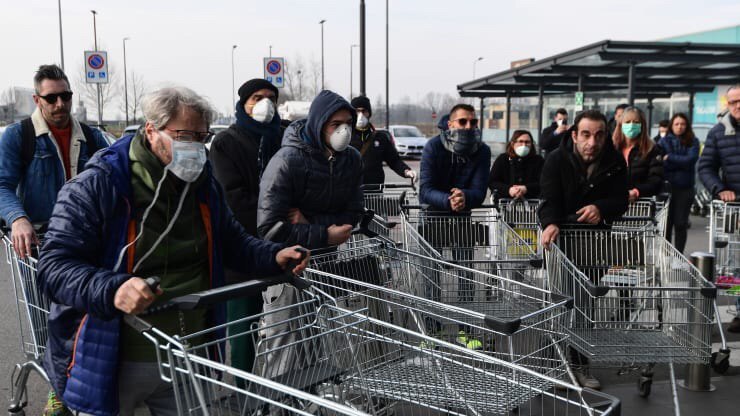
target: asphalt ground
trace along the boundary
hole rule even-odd
[[[667,367],[658,365],[655,369],[654,383],[651,396],[646,399],[638,396],[636,385],[638,374],[617,375],[617,369],[595,369],[594,373],[601,381],[606,392],[616,395],[622,400],[623,415],[654,415],[670,414],[672,410],[672,398]],[[5,252],[0,253],[0,343],[0,395],[6,399],[4,402],[7,406],[11,392],[11,374],[16,364],[26,361],[21,349],[18,312],[9,267],[5,260]],[[716,387],[716,391],[709,393],[690,392],[679,388],[678,394],[683,415],[726,414],[737,414],[737,394],[740,390],[740,334],[727,334],[734,355],[730,357],[732,366],[724,376],[713,374],[712,384]],[[26,414],[31,415],[41,414],[49,389],[45,380],[36,373],[31,373],[27,385],[27,401]],[[708,234],[707,229],[708,219],[692,216],[692,226],[689,231],[686,253],[697,251],[707,251]],[[720,298],[720,312],[725,323],[732,319],[734,312],[731,298]],[[404,180],[386,168],[386,182],[404,182]],[[676,366],[677,378],[681,379],[685,372],[684,366]],[[410,166],[418,171],[418,161],[407,161]],[[719,343],[719,338],[716,330],[712,341]],[[714,351],[719,347],[716,343]]]

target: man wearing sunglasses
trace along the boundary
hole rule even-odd
[[[101,132],[80,123],[71,116],[72,99],[73,95],[68,79],[64,72],[57,65],[41,65],[34,76],[35,93],[33,98],[37,108],[31,117],[8,127],[0,141],[0,215],[11,228],[11,237],[16,252],[21,258],[30,255],[32,246],[39,243],[31,223],[43,223],[49,220],[58,192],[64,183],[81,172],[94,151],[107,146]]]

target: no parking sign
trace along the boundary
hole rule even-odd
[[[263,59],[264,77],[267,81],[272,83],[275,87],[280,88],[284,88],[284,58],[268,57]]]
[[[86,83],[109,83],[109,78],[107,56],[107,51],[85,51],[85,63]]]

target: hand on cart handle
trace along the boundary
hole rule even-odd
[[[576,221],[580,223],[597,224],[601,221],[602,217],[598,207],[592,204],[583,207],[576,212],[579,216]]]
[[[559,233],[559,227],[555,224],[549,224],[543,231],[541,235],[541,241],[545,249],[549,250],[551,243],[557,240]]]
[[[737,202],[737,196],[735,192],[731,190],[725,190],[720,192],[719,192],[717,196],[721,201],[726,202]]]
[[[20,217],[11,224],[11,238],[14,250],[20,259],[33,256],[33,247],[40,245],[40,241],[36,232],[31,222],[25,217]]]
[[[138,277],[132,277],[127,280],[119,287],[114,296],[114,304],[117,309],[127,314],[138,314],[144,311],[156,300],[156,296],[161,295],[163,292],[159,286],[159,282],[158,278],[153,278],[145,279]]]
[[[295,275],[301,274],[308,264],[310,257],[310,251],[300,246],[296,245],[291,247],[286,248],[279,251],[276,256],[276,261],[282,269]]]

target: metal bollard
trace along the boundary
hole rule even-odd
[[[716,389],[711,383],[711,369],[709,364],[686,364],[686,379],[680,382],[679,385],[687,390],[696,391],[712,391]],[[693,252],[690,256],[692,263],[708,281],[714,282],[715,274],[714,266],[715,260],[714,254],[703,252]],[[692,336],[702,339],[704,329],[700,325],[696,325],[690,329]],[[696,322],[696,317],[697,311],[693,309],[688,309],[688,318],[690,322]],[[713,311],[710,304],[706,312],[710,317]]]

